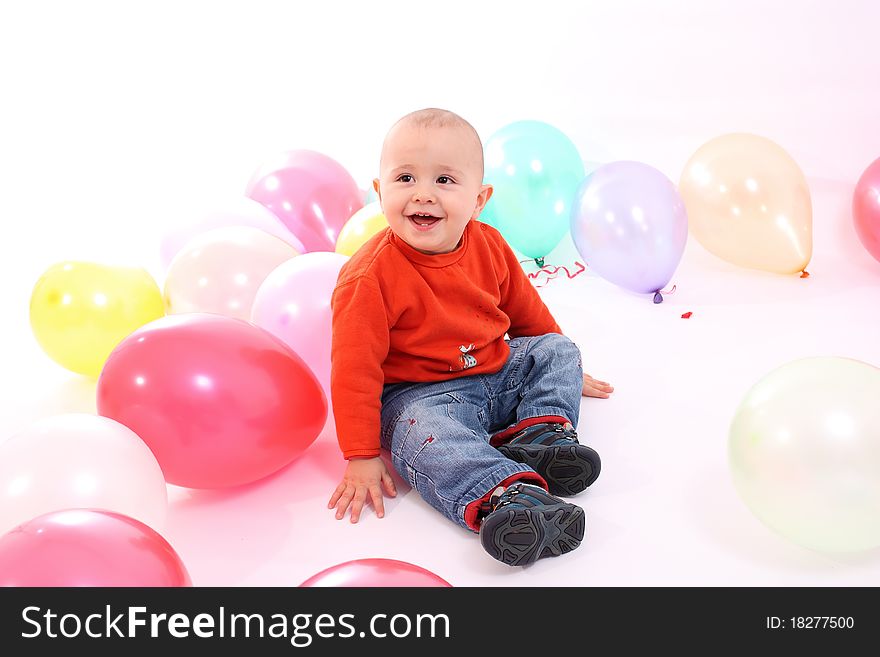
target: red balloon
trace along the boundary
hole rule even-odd
[[[880,157],[864,171],[857,184],[854,192],[852,213],[857,234],[865,249],[880,263]]]
[[[350,173],[337,161],[321,153],[309,150],[300,149],[286,152],[260,167],[253,175],[246,188],[246,196],[257,201],[273,212],[302,243],[308,251],[335,251],[335,246],[340,230],[356,211],[363,207],[363,195]]]
[[[303,582],[299,587],[452,587],[447,581],[425,569],[407,562],[378,558],[370,558],[350,561],[325,569]]]
[[[0,536],[0,586],[29,587],[191,587],[190,576],[178,555],[162,536],[145,524],[126,515],[94,509],[67,509],[41,515]]]
[[[222,488],[253,482],[281,469],[302,454],[320,434],[327,417],[327,403],[323,390],[311,370],[293,350],[269,332],[246,321],[220,315],[201,313],[186,313],[167,316],[149,323],[129,335],[111,352],[97,381],[97,405],[99,414],[120,422],[140,436],[153,451],[168,483],[191,488]]]

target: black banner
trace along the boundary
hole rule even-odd
[[[500,651],[582,652],[628,649],[709,650],[762,647],[791,647],[841,650],[876,644],[880,636],[880,610],[876,588],[453,588],[239,588],[137,589],[121,588],[13,588],[0,590],[0,644],[4,655],[64,653],[119,656],[125,650],[161,649],[163,656],[207,651],[237,654],[272,655],[304,653],[338,655],[342,651],[382,651],[374,654],[431,654],[452,649],[498,655]]]

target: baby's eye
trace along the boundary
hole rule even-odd
[[[413,181],[413,177],[409,174],[403,174],[399,176],[397,180],[401,182],[408,183]]]
[[[437,182],[441,184],[447,184],[452,183],[455,181],[453,179],[448,176],[444,175],[438,177]]]

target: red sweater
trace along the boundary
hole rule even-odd
[[[414,249],[388,229],[372,237],[342,266],[332,298],[331,394],[339,444],[345,458],[379,456],[380,447],[380,409],[384,383],[438,381],[469,375],[494,373],[502,368],[509,354],[504,334],[514,337],[562,332],[499,231],[483,222],[471,221],[466,227],[459,247],[449,253],[428,256]]]

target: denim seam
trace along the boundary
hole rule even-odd
[[[447,503],[453,505],[457,505],[456,501],[443,496],[438,491],[437,485],[432,478],[425,473],[413,468],[415,475],[423,477],[432,486],[434,494],[437,498]],[[415,484],[413,487],[416,488]]]
[[[521,369],[528,354],[529,347],[531,342],[531,338],[522,337],[517,339],[521,341],[526,341],[525,347],[520,351],[515,352],[504,385],[505,390],[511,390],[521,385],[521,382],[515,384],[511,384],[512,380],[516,379]]]

